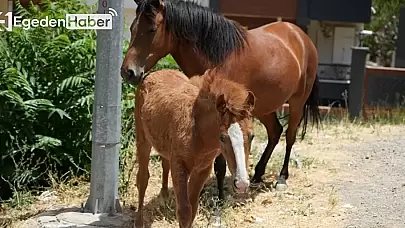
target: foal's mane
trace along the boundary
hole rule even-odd
[[[215,70],[208,70],[201,76],[195,76],[190,78],[191,83],[199,88],[199,98],[208,99],[216,103],[216,99],[221,95],[224,94],[227,105],[228,110],[235,115],[244,115],[249,108],[246,105],[246,100],[248,93],[246,87],[241,84],[232,81],[215,73]]]
[[[173,33],[174,38],[189,41],[195,50],[202,53],[213,65],[221,65],[232,52],[241,50],[245,46],[247,33],[245,29],[241,27],[238,23],[228,19],[220,14],[214,12],[209,8],[201,6],[194,2],[178,0],[164,0],[164,23],[167,32]],[[139,6],[139,12],[145,12],[149,11],[150,14],[154,14],[153,9],[155,9],[153,6],[149,5],[151,0],[144,0]]]

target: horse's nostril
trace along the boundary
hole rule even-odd
[[[234,180],[233,183],[234,187],[237,188],[237,180]]]
[[[135,74],[133,70],[132,69],[128,69],[127,72],[128,78],[134,78],[135,76]]]

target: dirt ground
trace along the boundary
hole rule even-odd
[[[267,227],[290,228],[315,228],[320,227],[349,228],[400,228],[405,227],[405,216],[403,212],[405,207],[405,164],[405,126],[396,126],[372,124],[367,126],[361,126],[343,121],[331,124],[325,123],[319,132],[309,129],[304,141],[295,144],[290,165],[290,177],[287,182],[289,188],[284,192],[277,192],[270,185],[281,169],[285,147],[285,138],[281,139],[267,167],[265,178],[267,187],[253,189],[250,195],[242,204],[232,199],[222,208],[217,207],[212,196],[216,194],[215,178],[209,180],[194,227],[215,227],[214,223],[220,222],[222,227],[237,228],[241,227],[258,228]],[[150,166],[151,176],[146,195],[146,208],[145,217],[148,227],[164,228],[178,227],[175,216],[175,202],[172,194],[169,202],[164,202],[158,195],[161,184],[161,169],[159,164],[152,162]],[[65,184],[55,191],[55,199],[45,202],[39,202],[23,211],[9,212],[20,218],[25,218],[35,214],[39,207],[43,210],[57,204],[80,206],[88,196],[88,183],[72,187]],[[256,138],[254,143],[251,169],[252,173],[267,140],[262,125],[255,125]],[[125,204],[125,213],[133,214],[137,205],[137,188],[132,184],[127,194],[121,196],[121,202]],[[214,210],[219,211],[220,221],[211,215]],[[295,160],[299,156],[302,168],[298,167]],[[231,192],[225,192],[230,198]],[[132,177],[131,182],[136,183]]]

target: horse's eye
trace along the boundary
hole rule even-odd
[[[148,31],[151,33],[152,33],[156,32],[156,28],[153,28]]]
[[[224,142],[226,141],[224,140],[226,140],[224,135],[221,135],[220,138],[221,141]]]
[[[254,141],[253,140],[255,136],[254,134],[251,134],[249,135],[250,141]]]

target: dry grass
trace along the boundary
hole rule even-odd
[[[276,192],[272,185],[282,166],[285,147],[285,137],[280,140],[267,167],[267,171],[265,175],[266,184],[251,191],[250,195],[244,200],[233,200],[232,193],[228,191],[226,193],[230,198],[223,207],[219,207],[213,196],[217,195],[214,175],[208,180],[206,190],[201,201],[199,213],[195,222],[195,227],[212,227],[215,219],[213,212],[219,213],[222,227],[258,227],[301,227],[340,227],[339,223],[344,215],[338,192],[331,183],[336,179],[342,177],[345,171],[342,164],[350,160],[341,148],[345,144],[355,141],[359,141],[384,135],[403,134],[403,130],[396,126],[383,124],[361,124],[344,121],[330,122],[326,121],[319,132],[309,129],[305,140],[296,142],[290,165],[290,177],[288,181],[289,187],[286,192]],[[21,221],[40,212],[51,208],[55,205],[73,205],[79,207],[87,198],[90,184],[79,180],[72,180],[65,183],[55,181],[54,192],[57,199],[47,202],[39,201],[22,209],[4,209],[1,219],[13,221],[13,227],[18,227]],[[175,216],[175,205],[174,196],[170,186],[171,194],[167,203],[158,196],[161,185],[161,170],[159,162],[150,162],[150,168],[151,176],[146,195],[145,204],[145,222],[153,227],[160,228],[178,227]],[[267,138],[264,127],[256,122],[255,127],[256,136],[251,159],[251,174],[254,170],[254,166],[260,157],[260,152],[264,149]],[[131,183],[126,193],[121,194],[120,199],[123,204],[126,213],[132,214],[136,211],[137,199],[137,192],[133,173]],[[295,160],[299,156],[302,166],[300,170]]]

